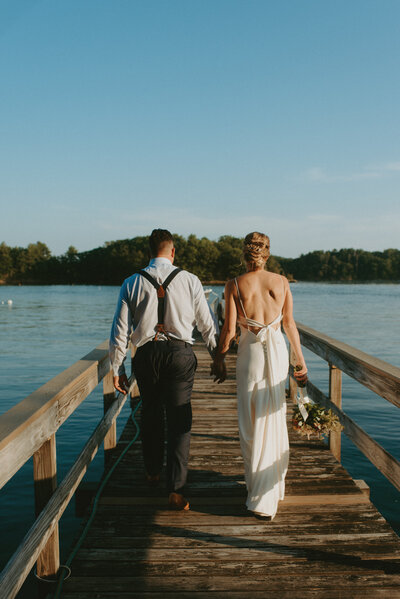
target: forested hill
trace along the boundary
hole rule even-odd
[[[48,247],[41,241],[24,248],[7,246],[4,242],[0,244],[0,279],[2,283],[17,284],[106,284],[119,285],[128,276],[148,263],[148,237],[136,237],[131,239],[108,242],[101,247],[85,252],[78,252],[72,245],[63,256],[52,256]],[[393,281],[400,282],[400,251],[396,249],[388,249],[382,252],[369,252],[358,249],[337,249],[330,251],[314,251],[294,259],[272,256],[268,262],[268,270],[285,274],[288,278],[303,281]],[[223,282],[245,271],[241,256],[242,239],[231,236],[224,236],[215,241],[190,235],[187,239],[175,234],[176,256],[176,265],[196,273],[203,282]]]

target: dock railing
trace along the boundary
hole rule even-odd
[[[346,374],[394,405],[400,408],[400,369],[386,362],[297,322],[299,332],[302,345],[320,357],[328,363],[329,373],[329,393],[328,397],[310,381],[307,384],[307,391],[310,398],[326,407],[331,409],[338,417],[343,427],[343,431],[368,459],[396,488],[400,491],[400,462],[387,451],[342,410],[342,372]],[[330,434],[329,443],[330,449],[338,461],[341,461],[341,432],[335,432]],[[294,400],[297,388],[293,373],[293,365],[297,362],[294,353],[290,349],[290,364],[289,391],[290,397]]]
[[[58,522],[75,492],[87,469],[102,442],[106,453],[116,446],[116,419],[128,396],[115,396],[107,346],[105,341],[83,358],[41,387],[0,417],[0,489],[4,486],[33,455],[35,505],[37,517],[34,523],[0,575],[0,597],[7,599],[15,597],[35,563],[38,577],[51,579],[56,577],[60,567],[59,551]],[[400,369],[301,324],[297,322],[302,344],[326,361],[329,366],[329,398],[310,382],[306,385],[309,396],[334,411],[344,427],[344,432],[364,454],[396,488],[400,490],[400,463],[374,440],[341,409],[341,376],[343,372],[400,408]],[[57,487],[57,463],[55,433],[101,381],[103,381],[104,415],[61,484]],[[341,432],[330,436],[330,448],[339,461]],[[291,364],[289,382],[290,395],[293,399],[297,388],[293,378],[293,367],[295,357],[291,351]],[[136,383],[131,381],[130,392]]]
[[[89,465],[103,441],[105,455],[117,445],[116,420],[129,394],[115,396],[107,342],[103,342],[80,360],[35,391],[0,417],[0,489],[4,486],[23,465],[33,456],[33,480],[35,499],[36,520],[0,575],[0,597],[7,599],[15,597],[35,563],[38,577],[46,579],[55,579],[60,567],[58,522],[74,494]],[[103,386],[104,415],[61,484],[57,487],[57,471],[56,432],[102,380]],[[134,392],[135,381],[131,381],[129,392]]]

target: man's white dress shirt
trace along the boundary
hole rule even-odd
[[[125,373],[124,364],[129,338],[133,345],[139,347],[152,340],[156,333],[156,327],[158,320],[158,302],[156,290],[150,282],[139,274],[135,274],[125,280],[121,288],[110,336],[110,358],[114,377]],[[166,292],[164,324],[170,338],[184,341],[192,344],[194,340],[192,334],[196,325],[210,351],[216,347],[217,341],[218,326],[205,297],[204,290],[198,277],[186,271],[181,271],[170,283]],[[149,264],[145,269],[159,284],[163,283],[168,276],[176,267],[166,258],[159,257],[151,260]]]

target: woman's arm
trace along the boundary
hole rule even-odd
[[[296,360],[296,366],[301,366],[301,368],[293,373],[299,383],[305,383],[307,380],[307,367],[302,352],[299,334],[293,317],[293,300],[289,284],[286,278],[284,278],[285,292],[284,304],[282,309],[283,319],[282,323],[285,333],[294,352]]]
[[[233,293],[234,284],[233,281],[228,281],[225,287],[225,320],[221,332],[219,342],[212,366],[211,367],[211,374],[215,376],[214,382],[222,383],[226,378],[226,369],[224,359],[226,354],[229,349],[231,341],[235,338],[236,331],[237,311]]]

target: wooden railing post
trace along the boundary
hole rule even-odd
[[[104,414],[105,414],[115,399],[115,391],[113,381],[113,372],[109,371],[105,376],[103,380],[103,396]],[[117,441],[116,419],[114,419],[112,424],[109,430],[104,439],[104,449],[105,463],[107,463],[110,456],[111,451],[116,447]]]
[[[337,407],[341,409],[342,401],[342,371],[331,364],[329,364],[329,398]],[[341,432],[332,432],[329,437],[329,447],[335,458],[339,461],[341,461]]]
[[[57,486],[56,442],[54,433],[33,455],[33,465],[36,517],[40,513],[52,495]],[[37,575],[42,578],[56,578],[60,566],[59,547],[59,538],[58,523],[57,523],[47,543],[38,558],[37,563]]]
[[[295,403],[296,399],[297,389],[297,384],[295,380],[289,375],[289,396],[293,403]],[[293,350],[291,344],[289,347],[289,364],[295,367],[296,363],[296,356]]]

